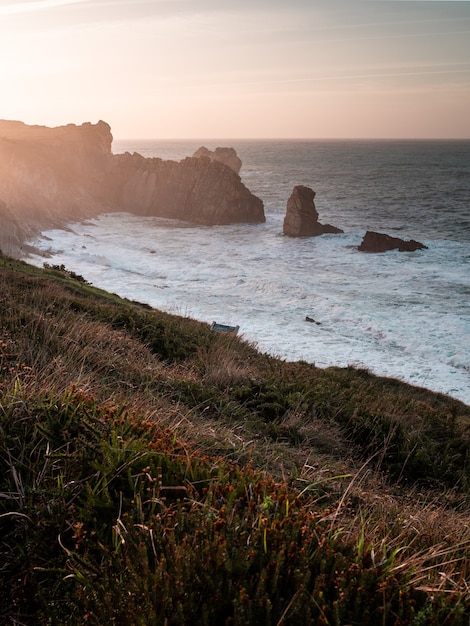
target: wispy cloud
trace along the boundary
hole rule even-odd
[[[405,71],[390,72],[350,74],[321,76],[296,79],[292,79],[282,82],[297,82],[312,81],[335,80],[358,79],[383,78],[394,77],[417,76],[445,75],[452,74],[470,74],[470,67],[466,69],[449,69],[427,70]]]
[[[317,76],[306,76],[294,78],[276,77],[264,79],[261,77],[248,81],[233,82],[232,85],[244,86],[253,85],[297,84],[306,83],[311,83],[327,81],[345,81],[369,79],[375,79],[403,77],[417,77],[454,75],[459,74],[470,74],[470,64],[468,67],[459,69],[449,68],[419,69],[401,70],[396,70],[352,72],[321,74]]]

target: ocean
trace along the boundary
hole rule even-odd
[[[176,160],[192,155],[198,147],[234,146],[243,163],[240,174],[245,185],[265,203],[266,224],[205,227],[180,222],[115,213],[71,225],[68,230],[50,230],[31,243],[51,257],[32,255],[27,259],[34,264],[63,264],[95,285],[128,298],[150,304],[156,308],[205,321],[239,325],[241,337],[256,344],[259,350],[286,360],[303,360],[319,366],[354,366],[453,396],[470,405],[470,141],[210,140],[173,141],[153,140],[113,141],[114,153],[127,151]],[[287,238],[281,233],[288,199],[295,184],[314,188],[319,221],[341,227],[345,233],[311,238]],[[356,249],[368,229],[424,243],[428,249],[414,252],[361,253]],[[319,324],[306,322],[307,315]]]

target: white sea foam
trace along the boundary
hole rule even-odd
[[[50,231],[33,244],[53,257],[31,256],[32,263],[62,263],[96,285],[128,298],[148,303],[157,308],[203,320],[239,324],[243,337],[256,343],[261,350],[289,360],[303,359],[322,367],[333,365],[365,367],[378,374],[393,377],[451,395],[470,405],[470,245],[460,231],[454,238],[442,237],[422,215],[420,225],[415,195],[413,211],[399,204],[390,219],[380,201],[380,210],[364,209],[372,192],[377,196],[385,183],[368,181],[367,192],[361,187],[360,195],[345,193],[343,203],[359,204],[359,208],[341,211],[338,189],[330,182],[330,194],[316,201],[321,220],[343,226],[345,233],[306,239],[294,239],[281,236],[285,203],[293,184],[308,184],[303,169],[289,161],[288,183],[281,175],[287,154],[278,155],[276,171],[272,155],[263,168],[252,154],[252,166],[243,155],[246,185],[265,200],[266,224],[200,227],[154,218],[143,218],[125,214],[108,214],[81,224],[73,224],[69,231]],[[382,255],[367,255],[356,249],[374,216],[378,230],[391,233],[399,222],[404,238],[415,237],[428,245],[428,250],[411,253],[390,252]],[[330,177],[336,180],[345,166],[338,163]],[[153,145],[153,154],[166,157]],[[468,217],[466,212],[459,208],[462,220]],[[305,322],[306,315],[320,324]],[[321,204],[331,207],[322,214]]]

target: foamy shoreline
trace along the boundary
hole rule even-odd
[[[429,289],[435,286],[434,271],[441,267],[441,253],[432,246],[426,257],[392,255],[375,258],[375,274],[370,273],[370,258],[353,251],[356,234],[299,242],[276,236],[276,226],[270,223],[259,228],[235,226],[211,230],[204,228],[183,229],[146,220],[127,214],[108,214],[91,221],[76,223],[71,228],[45,232],[43,238],[30,242],[43,252],[26,260],[40,266],[48,258],[50,263],[66,266],[96,286],[125,298],[146,303],[154,308],[208,322],[215,320],[240,325],[242,336],[258,345],[259,350],[290,361],[305,360],[323,368],[331,366],[367,368],[379,377],[397,378],[414,386],[449,395],[469,405],[468,376],[460,362],[465,358],[464,311],[451,313]],[[424,291],[422,296],[407,291],[400,278],[400,270],[405,270]],[[305,314],[322,321],[319,327],[305,324]],[[311,276],[309,256],[315,254],[315,274]],[[446,290],[451,275],[447,267]],[[425,343],[420,340],[424,332],[428,338]],[[454,297],[454,310],[460,305]],[[398,294],[390,301],[390,293]]]

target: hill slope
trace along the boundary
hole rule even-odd
[[[3,623],[44,624],[302,624],[432,624],[469,623],[469,438],[470,408],[450,398],[349,368],[322,370],[306,363],[288,363],[258,353],[254,347],[238,339],[212,333],[206,324],[166,314],[96,289],[63,268],[38,269],[2,256],[0,260],[0,556],[0,610]]]

